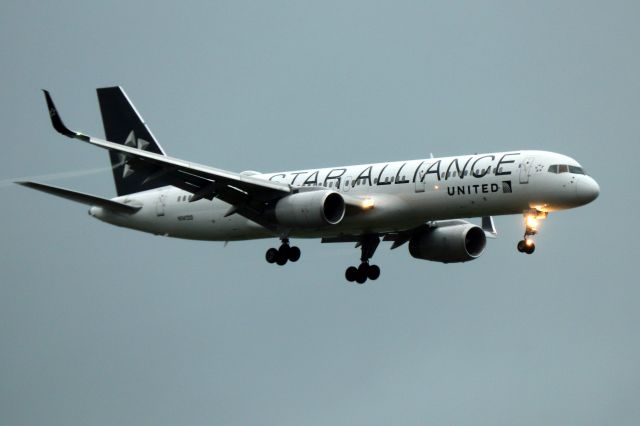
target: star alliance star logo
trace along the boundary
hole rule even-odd
[[[143,150],[147,150],[145,149],[151,144],[147,141],[136,137],[134,130],[132,130],[127,137],[123,145]],[[119,155],[121,163],[125,164],[124,165],[122,178],[126,178],[134,173],[136,171],[127,163],[127,155],[120,153]]]

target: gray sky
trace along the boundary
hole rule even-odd
[[[84,132],[103,135],[94,88],[122,84],[169,154],[231,170],[270,171],[493,151],[520,149],[548,149],[575,157],[601,183],[601,198],[584,208],[555,214],[543,223],[535,255],[523,256],[514,249],[522,233],[520,216],[497,217],[500,236],[479,260],[464,265],[443,265],[412,259],[405,248],[391,252],[384,243],[373,260],[383,268],[381,280],[362,286],[346,284],[343,269],[357,262],[358,252],[350,245],[323,246],[317,241],[297,241],[304,253],[300,262],[279,269],[263,261],[264,251],[277,241],[223,244],[166,239],[109,226],[88,217],[86,207],[11,185],[0,185],[0,424],[271,425],[541,425],[633,425],[640,421],[639,291],[635,264],[640,254],[634,226],[640,209],[637,173],[640,137],[640,34],[638,1],[446,2],[293,1],[247,2],[32,2],[4,1],[0,6],[0,121],[3,135],[0,180],[107,167],[105,152],[62,137],[51,130],[40,88],[50,88],[67,123]],[[51,183],[104,196],[115,195],[109,172],[52,180]]]

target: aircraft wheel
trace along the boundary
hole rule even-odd
[[[368,264],[363,262],[357,269],[357,272],[356,281],[358,284],[362,284],[366,282],[368,275],[369,266]]]
[[[282,257],[282,256],[279,252],[276,261],[276,263],[281,266],[285,265],[286,264],[288,260],[286,257]]]
[[[289,257],[290,249],[291,249],[289,245],[287,244],[282,244],[278,250],[279,254],[279,256],[283,258],[284,259],[288,259]]]
[[[292,262],[296,262],[300,259],[301,255],[301,251],[300,250],[297,246],[292,246],[294,247],[290,247],[288,255],[288,260]]]
[[[350,282],[354,282],[356,279],[358,274],[358,270],[355,266],[351,266],[346,269],[345,274],[345,278]]]
[[[522,253],[525,252],[526,249],[525,242],[524,240],[520,240],[517,245],[517,248],[518,252]]]
[[[525,250],[526,253],[529,254],[529,255],[534,253],[535,249],[536,248],[534,243],[532,242],[528,245],[526,245]]]
[[[278,250],[274,248],[271,248],[267,250],[265,257],[267,262],[271,264],[275,263],[277,261],[279,252],[278,251]]]
[[[376,280],[380,275],[380,270],[379,266],[375,265],[370,265],[367,271],[367,275],[369,279],[374,280]]]

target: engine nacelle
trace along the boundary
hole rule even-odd
[[[409,243],[409,250],[411,255],[415,258],[446,263],[463,262],[475,259],[483,253],[486,245],[486,237],[484,231],[478,226],[471,224],[456,225],[437,227],[415,235],[411,239]]]
[[[326,190],[319,190],[317,191],[301,192],[287,196],[278,201],[275,207],[275,216],[277,221],[282,225],[297,228],[313,228],[330,225],[338,224],[344,217],[346,208],[343,197],[337,192]]]

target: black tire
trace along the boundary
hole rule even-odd
[[[374,280],[378,279],[380,275],[380,270],[379,266],[375,265],[370,265],[367,272],[367,275],[369,279]]]
[[[345,272],[345,276],[346,280],[350,282],[354,282],[357,278],[358,270],[355,266],[351,266],[347,268]]]
[[[366,272],[361,271],[361,270],[359,267],[357,271],[356,282],[359,284],[364,284],[367,280],[367,276]]]
[[[368,276],[369,264],[364,262],[362,263],[361,263],[357,269],[357,273],[356,280],[357,283],[362,284],[367,280]]]
[[[278,257],[278,250],[274,248],[271,248],[267,250],[265,257],[267,262],[271,264],[275,263],[277,261]]]
[[[517,248],[518,252],[522,253],[525,252],[526,249],[525,242],[524,240],[520,240],[517,245]]]
[[[535,248],[535,244],[532,244],[526,247],[526,253],[529,254],[529,255],[534,253],[536,246]]]
[[[290,246],[286,244],[282,244],[278,250],[279,254],[279,256],[286,260],[288,260],[290,251]]]
[[[358,268],[358,272],[361,274],[364,274],[366,277],[369,268],[369,264],[364,262],[360,264]]]
[[[297,262],[300,258],[301,257],[301,253],[300,249],[296,246],[294,246],[289,249],[288,257],[289,261],[293,262]]]
[[[281,253],[279,251],[278,253],[276,261],[276,263],[281,266],[282,266],[286,264],[288,260],[287,257],[283,257]]]

